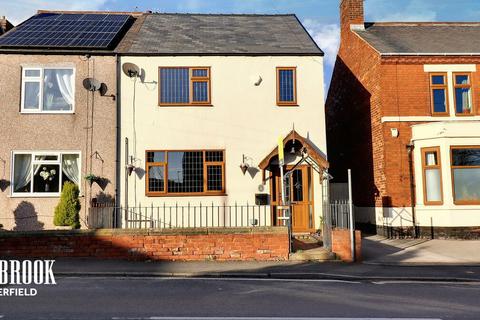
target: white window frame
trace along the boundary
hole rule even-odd
[[[21,113],[27,114],[36,113],[56,114],[60,113],[71,114],[75,113],[75,98],[74,99],[71,110],[43,110],[43,104],[44,70],[47,69],[59,69],[72,70],[74,78],[72,92],[73,90],[73,96],[75,97],[75,90],[76,68],[72,67],[46,66],[44,67],[22,67],[21,102]],[[25,89],[25,82],[39,82],[39,95],[40,93],[39,101],[39,105],[38,109],[24,109]],[[36,77],[27,77],[25,72],[31,70],[40,71],[40,76]]]
[[[25,198],[38,197],[60,197],[62,189],[61,190],[61,185],[58,192],[33,192],[33,169],[35,164],[55,164],[59,165],[59,183],[61,184],[62,179],[63,175],[62,164],[62,155],[69,154],[77,154],[79,157],[79,184],[78,186],[81,191],[81,186],[83,177],[82,174],[82,156],[80,151],[12,151],[11,158],[11,179],[10,177],[11,185],[11,197]],[[31,181],[30,192],[14,192],[15,155],[19,155],[21,154],[26,154],[31,155],[32,159],[31,168]],[[57,156],[57,160],[35,160],[35,156],[53,156],[51,155]]]

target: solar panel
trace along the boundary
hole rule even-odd
[[[130,15],[116,14],[72,14],[42,13],[33,17],[21,24],[13,30],[0,37],[0,47],[37,47],[60,48],[84,48],[107,49],[111,47],[119,35],[124,29],[128,23],[131,17]]]

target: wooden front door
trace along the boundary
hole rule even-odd
[[[292,232],[307,232],[314,231],[313,224],[313,189],[311,172],[311,168],[307,166],[301,166],[293,171],[290,177],[289,190],[290,201],[292,208]]]
[[[291,173],[286,185],[286,202],[291,204],[292,212],[292,232],[310,232],[314,231],[313,214],[313,195],[312,172],[311,167],[307,166],[300,166]],[[278,172],[273,172],[270,186],[271,194],[272,218],[275,225],[284,225],[283,220],[277,219],[282,216],[282,211],[277,209],[277,207],[281,202],[280,177]]]

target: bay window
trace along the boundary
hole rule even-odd
[[[69,181],[79,185],[80,183],[80,154],[73,152],[64,153],[58,152],[15,152],[13,155],[12,195],[24,196],[41,195],[47,195],[58,196],[65,182]]]
[[[461,147],[456,146],[451,148],[451,163],[452,177],[454,201],[455,204],[480,204],[480,146],[470,147],[463,146]]]
[[[53,113],[72,112],[74,107],[74,68],[63,68],[24,68],[22,71],[22,86],[21,111],[25,113],[35,113],[40,112]]]
[[[422,156],[422,166],[424,186],[423,190],[424,192],[424,204],[429,205],[438,205],[443,203],[442,177],[441,172],[440,150],[439,147],[434,147],[430,148],[421,148]]]
[[[174,195],[190,195],[223,194],[225,191],[225,170],[224,151],[218,150],[180,151],[153,150],[146,152],[146,195],[151,196]]]

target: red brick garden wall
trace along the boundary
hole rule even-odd
[[[348,262],[352,262],[351,246],[350,235],[350,231],[347,229],[333,229],[332,232],[332,251],[343,261]],[[355,232],[355,257],[356,262],[361,261],[361,233],[358,229]]]
[[[0,233],[0,257],[41,257],[46,258],[69,257],[93,257],[105,259],[154,260],[179,261],[212,260],[256,260],[261,261],[288,260],[288,236],[287,229],[282,227],[268,227],[264,228],[216,229],[200,229],[190,230],[186,229],[154,231],[146,230],[133,230],[111,229],[94,231],[90,230],[59,231],[19,232],[6,232]]]

